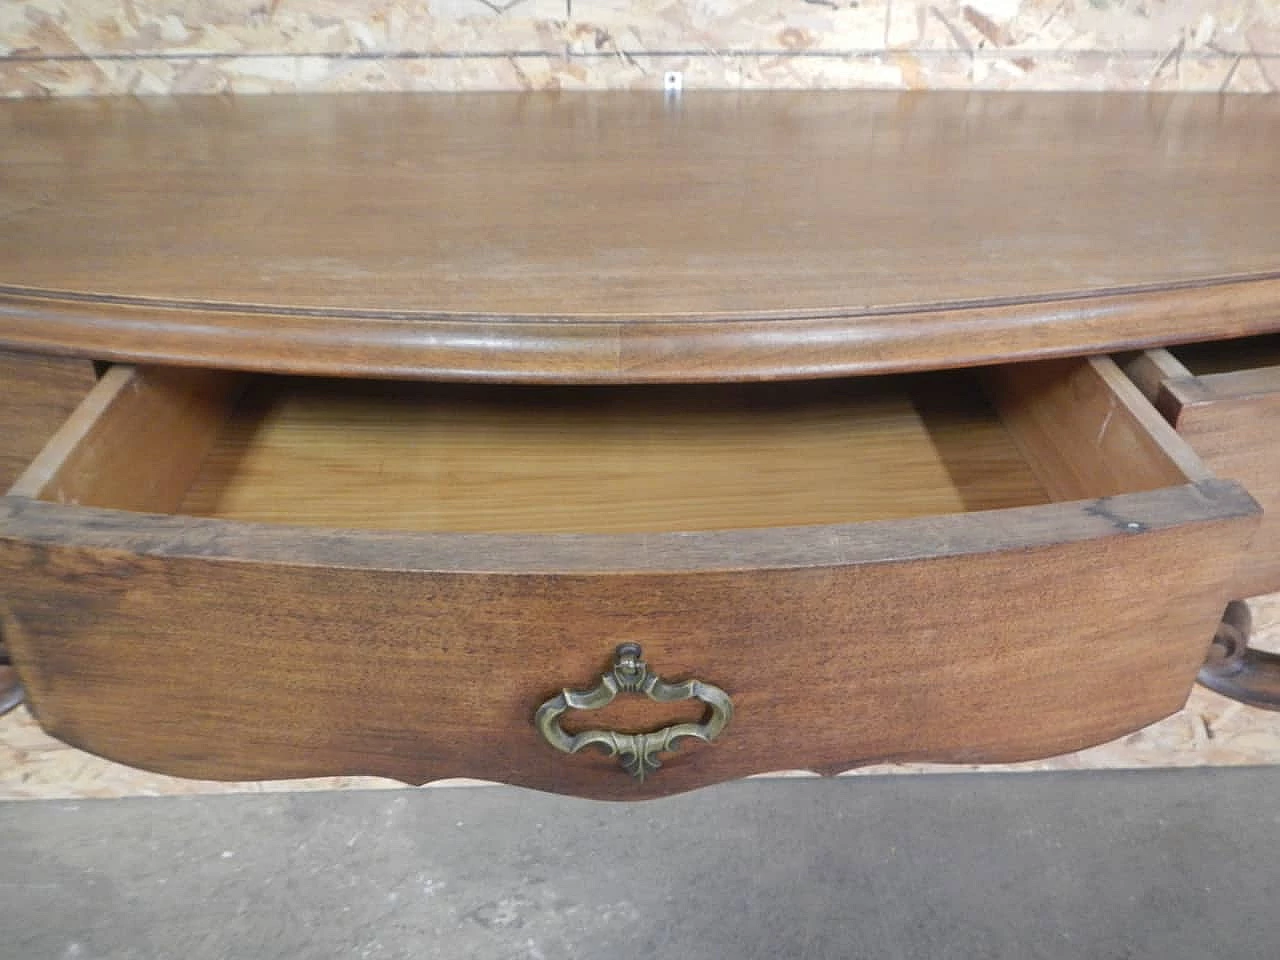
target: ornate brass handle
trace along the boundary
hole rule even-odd
[[[677,749],[678,741],[689,738],[710,742],[723,730],[733,715],[731,698],[720,688],[696,679],[670,684],[651,671],[643,660],[641,647],[633,642],[617,646],[612,670],[602,675],[598,684],[589,690],[565,690],[539,707],[534,720],[544,739],[553,747],[565,753],[575,753],[592,744],[602,746],[609,756],[617,756],[622,767],[640,782],[662,765],[657,754]],[[560,725],[560,718],[570,709],[599,709],[611,703],[620,692],[644,694],[656,702],[674,702],[697,698],[711,708],[704,722],[675,724],[650,733],[630,734],[607,730],[590,730],[574,735],[567,734]]]

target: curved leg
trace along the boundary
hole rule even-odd
[[[18,679],[16,671],[10,664],[6,655],[0,646],[0,715],[4,714],[21,704],[24,699],[23,689]]]
[[[3,715],[16,707],[24,701],[24,692],[18,677],[16,669],[12,666],[2,634],[0,634],[0,715]]]
[[[1227,608],[1215,636],[1208,655],[1198,677],[1200,683],[1220,694],[1252,706],[1280,711],[1280,655],[1252,649],[1248,645],[1252,624],[1248,608],[1243,602],[1233,601]]]

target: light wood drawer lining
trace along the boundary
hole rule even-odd
[[[13,494],[84,506],[345,528],[501,533],[660,532],[843,523],[962,513],[1120,494],[1205,479],[1208,472],[1107,361],[1065,361],[986,372],[983,378],[996,404],[993,412],[968,373],[810,383],[665,388],[530,388],[257,379],[243,399],[241,375],[159,369],[115,368],[15,486]]]

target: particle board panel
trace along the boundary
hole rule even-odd
[[[1064,4],[1051,0],[944,0],[928,5],[893,4],[893,0],[776,4],[729,0],[701,4],[690,0],[525,0],[521,2],[424,4],[401,0],[367,4],[328,0],[294,3],[230,3],[225,0],[133,0],[129,3],[28,0],[9,4],[6,46],[16,54],[0,60],[0,94],[14,96],[187,92],[226,94],[289,90],[660,88],[664,71],[682,70],[687,88],[758,86],[798,88],[861,87],[1050,89],[1272,91],[1280,84],[1280,69],[1269,55],[1280,50],[1280,14],[1274,4],[1253,0],[1151,5],[1138,0]]]

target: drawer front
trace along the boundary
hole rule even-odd
[[[44,357],[0,350],[0,490],[7,490],[91,389],[95,379],[93,366],[88,360]],[[22,694],[10,665],[3,635],[0,630],[0,714],[21,701]]]
[[[1215,347],[1212,356],[1201,356],[1209,348],[1149,352],[1129,367],[1132,374],[1167,418],[1217,476],[1240,481],[1258,501],[1264,512],[1259,529],[1239,568],[1235,593],[1240,598],[1280,591],[1280,338],[1266,338],[1238,343],[1229,354],[1224,347]]]
[[[1222,557],[1240,545],[1242,524],[1220,514],[1243,505],[1231,490],[1210,485],[1142,496],[1119,512],[1057,517],[1058,544],[1019,538],[1020,516],[995,531],[981,520],[947,531],[946,546],[927,528],[862,530],[828,546],[797,542],[805,566],[753,571],[482,574],[413,567],[435,549],[400,537],[371,542],[300,533],[289,537],[168,522],[121,525],[110,515],[68,520],[68,507],[11,505],[0,550],[8,581],[5,625],[41,724],[70,743],[137,766],[191,777],[241,779],[372,773],[413,782],[464,775],[601,798],[646,797],[775,769],[804,768],[830,772],[882,760],[1011,761],[1056,754],[1113,738],[1179,709],[1201,663],[1221,602]],[[563,756],[546,748],[532,726],[536,707],[564,687],[591,687],[620,641],[640,641],[648,662],[667,677],[705,679],[731,695],[736,714],[718,743],[685,747],[643,784],[596,755]],[[1170,514],[1195,519],[1165,527]]]
[[[611,533],[426,533],[338,530],[169,515],[202,452],[222,394],[207,379],[114,372],[0,506],[3,624],[40,723],[70,743],[126,763],[189,777],[242,779],[373,773],[415,783],[460,775],[603,799],[641,799],[771,770],[802,768],[829,773],[877,761],[1003,762],[1052,755],[1114,738],[1177,710],[1193,681],[1224,603],[1235,559],[1257,523],[1257,506],[1237,484],[1212,478],[1109,360],[1054,363],[993,373],[988,384],[1004,419],[1054,502],[893,520],[756,529]],[[698,678],[732,700],[733,716],[711,744],[687,739],[642,781],[600,752],[557,753],[534,724],[539,707],[565,690],[593,687],[623,642],[639,643],[650,669],[673,682]],[[635,733],[699,719],[700,703],[653,704],[626,693],[598,715],[571,712],[562,719],[570,734],[590,728]],[[159,450],[168,452],[162,481],[147,487],[135,473],[150,476]],[[125,425],[147,425],[134,450]],[[159,442],[169,422],[184,442]],[[130,509],[92,505],[99,494]]]

